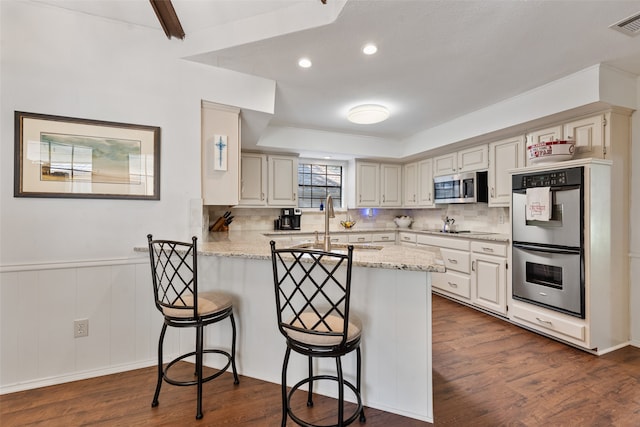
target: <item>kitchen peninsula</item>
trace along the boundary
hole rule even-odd
[[[362,247],[354,251],[351,308],[363,320],[362,358],[363,365],[362,401],[367,406],[433,423],[431,323],[431,272],[445,272],[439,250],[435,249],[390,245],[366,248]],[[209,240],[198,244],[199,289],[222,289],[234,295],[238,329],[237,359],[240,374],[279,384],[285,343],[277,328],[269,241],[270,237],[257,232],[210,233]],[[293,384],[303,377],[307,369],[306,359],[292,356],[289,377]],[[214,328],[206,338],[208,345],[226,346],[230,338],[226,329]],[[347,356],[343,361],[344,377],[354,379],[355,357]],[[330,384],[317,384],[316,391],[333,397],[337,394]],[[328,359],[315,366],[321,373],[323,369],[335,370]],[[291,246],[299,242],[291,241],[277,244]],[[135,251],[146,252],[147,247],[137,247]],[[210,360],[209,364],[215,367],[217,361]],[[346,393],[346,399],[350,401],[353,397]]]

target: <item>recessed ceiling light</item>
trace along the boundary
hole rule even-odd
[[[308,58],[301,58],[298,63],[299,66],[303,68],[307,68],[311,67],[312,63]]]
[[[357,124],[373,124],[381,122],[385,120],[389,117],[389,111],[385,106],[374,104],[364,104],[352,108],[348,111],[347,116],[348,120]]]
[[[369,55],[375,54],[377,51],[377,46],[374,44],[370,43],[366,45],[365,45],[362,50],[364,54]]]

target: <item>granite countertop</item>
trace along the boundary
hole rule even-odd
[[[396,245],[377,246],[373,244],[369,245],[358,245],[354,244],[353,265],[357,267],[362,267],[431,272],[446,272],[439,249],[427,247],[411,247]],[[204,256],[240,257],[250,259],[270,260],[271,256],[269,243],[271,238],[263,232],[238,232],[209,233],[209,241],[198,242],[198,254]],[[278,242],[276,247],[291,247],[303,243],[294,239],[290,242]],[[148,246],[134,247],[135,252],[148,252]]]
[[[331,234],[355,234],[366,233],[405,232],[420,234],[434,235],[443,237],[460,238],[501,242],[509,242],[510,236],[507,234],[477,231],[468,231],[453,233],[444,233],[439,230],[426,230],[407,228],[360,228],[356,229],[343,229],[331,230]],[[315,234],[315,231],[303,231],[281,230],[279,231],[273,231],[263,232],[265,236],[269,237],[274,236],[292,236],[294,241],[296,235],[306,236]],[[318,231],[321,237],[324,231]]]

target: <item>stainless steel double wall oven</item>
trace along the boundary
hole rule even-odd
[[[585,318],[584,218],[584,171],[582,166],[573,168],[517,174],[512,175],[512,235],[513,239],[512,260],[512,295],[514,299],[538,305],[581,318]],[[527,219],[527,188],[549,187],[551,198],[551,215],[548,221]]]

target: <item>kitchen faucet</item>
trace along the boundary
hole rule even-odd
[[[329,227],[329,218],[335,218],[334,207],[332,197],[331,195],[328,195],[326,199],[325,206],[325,221],[324,244],[323,249],[326,253],[331,251],[331,243]]]

